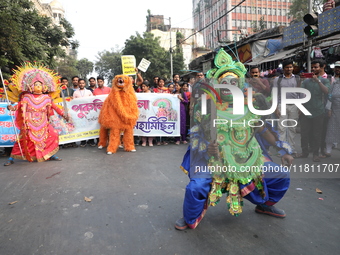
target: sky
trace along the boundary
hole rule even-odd
[[[97,59],[98,52],[106,50],[110,50],[118,45],[121,50],[124,47],[126,39],[130,38],[131,35],[136,35],[136,31],[142,34],[146,29],[146,22],[147,10],[150,9],[152,15],[163,15],[165,19],[171,17],[172,27],[188,28],[192,28],[192,0],[173,0],[169,1],[155,0],[62,0],[58,0],[63,6],[65,10],[65,17],[72,25],[75,31],[74,39],[78,40],[80,44],[78,51],[78,59],[86,58],[94,63]],[[168,24],[168,20],[165,20],[165,24]]]

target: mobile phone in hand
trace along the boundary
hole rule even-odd
[[[304,73],[300,76],[303,78],[312,78],[314,74],[315,73]]]

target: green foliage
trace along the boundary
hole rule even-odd
[[[259,32],[264,30],[267,29],[267,24],[265,20],[265,17],[263,16],[261,16],[259,20],[260,21],[252,21],[252,28],[253,32]]]
[[[176,43],[177,45],[181,44],[183,39],[184,39],[184,35],[180,32],[177,31],[176,34]]]
[[[95,71],[106,80],[108,80],[109,85],[116,74],[117,75],[122,74],[121,54],[121,50],[120,50],[117,45],[116,47],[111,49],[111,52],[106,50],[98,53],[97,60],[95,63]]]
[[[50,18],[44,16],[40,16],[34,8],[30,0],[0,0],[0,66],[5,66],[12,68],[20,64],[25,61],[39,61],[52,68],[56,68],[56,58],[65,57],[65,51],[62,46],[68,46],[72,43],[68,40],[74,35],[73,27],[65,20],[60,21],[61,26],[55,25]]]
[[[136,58],[136,62],[138,66],[142,58],[148,59],[151,63],[146,73],[142,76],[151,81],[155,75],[162,77],[170,79],[170,52],[166,50],[160,46],[159,39],[154,37],[152,33],[145,32],[143,36],[136,32],[136,36],[132,36],[126,40],[124,49],[121,55],[134,55]],[[183,60],[183,54],[179,46],[173,52],[173,73],[180,73],[180,70],[182,70],[184,65]]]
[[[79,72],[76,66],[77,65],[77,61],[74,57],[70,56],[66,56],[65,58],[58,61],[57,64],[57,68],[56,68],[59,74],[62,76],[69,78],[69,79],[74,76],[79,76]]]
[[[289,15],[293,17],[293,19],[299,21],[303,21],[303,19],[304,15],[308,13],[308,4],[309,0],[292,0],[292,3],[290,7]],[[313,12],[317,12],[321,13],[322,12],[323,0],[312,0],[313,7],[312,8]]]
[[[93,62],[89,61],[87,58],[83,58],[77,62],[76,67],[78,69],[80,77],[86,80],[87,80],[87,75],[91,73],[92,73],[94,66]]]
[[[151,25],[150,18],[152,14],[151,15],[151,11],[149,8],[147,11],[148,15],[146,17],[146,31],[150,31],[151,29]]]

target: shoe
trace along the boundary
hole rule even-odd
[[[255,211],[257,213],[264,214],[275,217],[280,218],[285,218],[286,216],[284,210],[279,209],[273,206],[270,206],[262,204],[256,206]]]
[[[95,143],[91,143],[89,144],[91,147],[95,147],[97,145]]]
[[[167,142],[163,142],[163,145],[168,145],[168,143]]]
[[[184,218],[180,218],[180,219],[176,221],[175,225],[175,229],[180,230],[180,231],[184,230],[188,228],[188,226],[185,221]]]
[[[308,158],[308,155],[310,154],[304,153],[300,153],[302,154],[296,153],[295,157],[293,158]]]
[[[153,143],[149,143],[149,147],[152,147],[153,145]]]
[[[321,155],[320,154],[320,158],[324,158],[331,157],[331,154],[329,153],[325,153]]]
[[[318,155],[313,155],[313,162],[320,162],[321,161]]]
[[[8,160],[5,164],[4,162],[4,166],[9,166],[15,163],[14,162],[13,160]]]
[[[71,147],[76,148],[78,147],[78,146],[75,142],[70,146],[69,147],[73,146]]]
[[[118,147],[122,149],[124,148],[123,145],[119,145]]]
[[[183,144],[187,144],[188,142],[187,141],[183,141]]]
[[[86,147],[86,144],[80,144],[80,147]]]
[[[62,161],[62,159],[57,156],[54,155],[50,157],[49,160],[60,161]]]
[[[146,142],[144,143],[142,143],[142,147],[145,147],[146,146]]]
[[[157,146],[160,146],[162,144],[159,142],[157,142]]]
[[[176,143],[174,144],[179,145],[180,143],[180,141],[176,141]]]

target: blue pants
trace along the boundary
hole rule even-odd
[[[266,196],[263,198],[258,189],[256,188],[251,192],[243,198],[248,200],[254,204],[263,204],[272,205],[278,202],[282,198],[289,187],[290,181],[289,174],[288,170],[281,167],[277,164],[273,162],[265,162],[264,165],[265,169],[274,168],[275,166],[275,171],[271,172],[266,171],[263,181],[263,186]],[[186,189],[183,207],[183,212],[184,218],[187,224],[194,224],[199,217],[201,216],[206,204],[206,203],[211,187],[212,178],[190,178],[190,181],[186,188]],[[241,189],[248,185],[240,185],[240,189]]]

